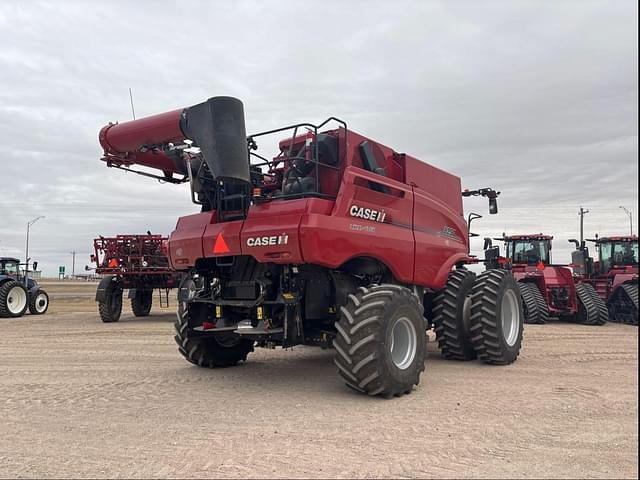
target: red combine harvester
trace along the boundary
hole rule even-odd
[[[104,276],[99,285],[96,294],[101,320],[106,323],[116,322],[121,318],[123,290],[127,288],[133,314],[139,317],[148,315],[152,307],[154,289],[158,290],[160,307],[168,308],[168,290],[178,286],[181,276],[171,268],[165,251],[168,238],[158,235],[147,234],[145,235],[119,235],[115,237],[101,237],[94,239],[94,253],[91,257],[91,261],[96,264],[96,273]]]
[[[585,242],[581,243],[575,239],[569,240],[577,246],[572,255],[572,262],[574,266],[574,273],[583,284],[591,286],[606,303],[611,321],[638,325],[638,236],[619,236],[603,237],[586,240],[595,243],[600,258],[595,263],[589,255]]]
[[[522,340],[522,309],[518,286],[509,271],[487,271],[477,277],[463,266],[474,261],[469,252],[468,226],[463,215],[462,195],[488,196],[492,213],[496,213],[498,191],[483,189],[461,193],[460,178],[348,130],[345,123],[333,117],[319,125],[304,123],[246,136],[242,102],[230,97],[217,97],[188,108],[125,123],[106,125],[99,134],[106,165],[132,171],[134,163],[163,172],[159,176],[140,169],[136,171],[171,183],[190,181],[193,202],[199,205],[201,212],[180,218],[169,240],[170,265],[186,274],[178,291],[178,316],[175,339],[181,354],[191,363],[204,367],[230,366],[245,360],[255,345],[272,348],[304,344],[335,348],[335,364],[348,386],[370,395],[397,396],[410,392],[425,368],[427,329],[434,325],[444,357],[468,360],[477,357],[490,364],[509,364],[517,359]],[[259,143],[268,144],[271,139],[276,155],[272,159],[257,153]]]
[[[589,325],[603,325],[608,319],[607,307],[590,284],[583,283],[575,284],[572,270],[567,265],[553,265],[551,261],[552,235],[534,234],[505,236],[492,239],[505,242],[506,256],[501,258],[499,247],[493,247],[490,238],[485,239],[486,263],[488,269],[500,268],[510,270],[518,282],[521,292],[526,323],[543,324],[551,317],[557,317]]]

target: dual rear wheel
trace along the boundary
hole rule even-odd
[[[508,365],[516,360],[521,347],[524,317],[519,286],[509,272],[502,270],[488,270],[476,277],[474,273],[463,269],[451,272],[446,286],[435,299],[433,308],[435,333],[443,358],[466,361],[478,358],[486,363]]]

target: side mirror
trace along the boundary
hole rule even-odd
[[[489,213],[492,214],[496,214],[498,213],[498,209],[497,198],[491,198],[490,196],[489,201]]]
[[[33,271],[36,271],[38,266],[38,262],[36,261],[34,261],[32,265]]]
[[[91,268],[87,265],[85,265],[84,269],[85,271],[89,271],[90,269]]]
[[[492,247],[492,239],[488,237],[485,237],[484,239],[484,243],[483,250],[487,250],[488,248]]]

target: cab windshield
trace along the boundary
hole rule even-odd
[[[601,243],[599,249],[601,271],[608,271],[616,265],[634,265],[638,264],[638,241],[631,242],[629,241],[619,241],[615,242],[611,242]]]
[[[18,271],[18,265],[16,262],[12,261],[3,261],[1,262],[0,263],[0,274],[9,275],[17,275]]]
[[[541,261],[546,264],[550,263],[549,242],[544,240],[519,240],[507,242],[507,257],[511,259],[513,263],[525,263],[529,265],[536,265]]]

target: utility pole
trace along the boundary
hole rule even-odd
[[[76,252],[75,250],[69,253],[72,255],[72,280],[75,276],[75,260]]]
[[[628,209],[623,206],[618,207],[622,209],[623,209],[626,214],[628,215],[630,224],[630,235],[633,235],[633,227],[632,218],[632,214]]]
[[[580,244],[582,247],[584,240],[584,230],[583,225],[584,227],[584,215],[585,215],[590,212],[588,211],[590,210],[585,210],[581,205],[580,208],[579,214],[580,218]]]

